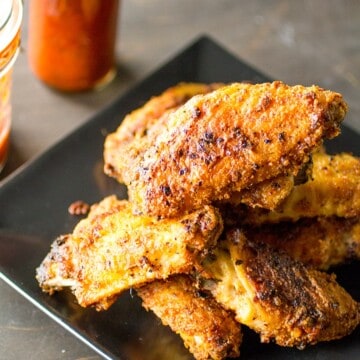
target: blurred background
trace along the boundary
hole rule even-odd
[[[180,51],[201,35],[207,34],[238,57],[272,78],[281,80],[290,84],[319,85],[342,93],[351,108],[346,121],[349,126],[360,131],[360,0],[275,0],[271,1],[263,0],[123,0],[120,7],[116,54],[118,72],[116,78],[102,91],[67,94],[51,90],[36,78],[29,69],[27,57],[28,45],[28,1],[24,1],[25,6],[21,52],[15,65],[12,96],[13,112],[10,155],[7,166],[0,175],[0,185],[12,172],[47,150],[52,145],[70,133]],[[5,284],[0,281],[0,359],[22,359],[26,352],[28,359],[99,359],[97,355]]]

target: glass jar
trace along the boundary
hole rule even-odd
[[[22,1],[20,0],[2,0],[0,3],[0,171],[2,170],[6,162],[8,153],[11,123],[11,94],[12,72],[13,66],[19,52],[20,40],[20,32],[23,12]]]
[[[57,89],[65,91],[83,91],[103,86],[115,77],[115,46],[119,0],[30,0],[29,15],[28,52],[30,66],[35,75],[46,84]]]

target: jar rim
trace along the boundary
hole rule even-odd
[[[6,0],[8,1],[3,1],[0,7],[2,12],[4,5],[4,12],[2,16],[1,14],[0,21],[0,51],[6,48],[16,36],[21,26],[22,19],[23,13],[23,7],[22,0]]]
[[[0,4],[0,30],[5,26],[9,19],[12,11],[13,1],[11,0],[2,0]]]

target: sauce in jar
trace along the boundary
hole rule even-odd
[[[11,114],[10,93],[11,83],[11,69],[9,72],[0,78],[0,140],[0,172],[4,166],[6,162],[8,153],[9,145],[10,132]]]
[[[29,24],[28,51],[30,67],[41,80],[50,86],[65,91],[81,91],[99,87],[110,81],[115,75],[115,45],[119,0],[31,0],[29,11]]]
[[[0,3],[0,172],[6,163],[9,146],[9,142],[11,123],[11,92],[12,68],[17,57],[20,44],[20,30],[22,18],[22,0],[5,0]]]

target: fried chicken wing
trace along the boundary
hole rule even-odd
[[[183,275],[179,275],[170,278],[164,281],[155,281],[136,290],[143,302],[143,306],[148,310],[152,310],[162,321],[164,325],[168,325],[176,333],[183,339],[185,347],[192,353],[197,360],[204,360],[211,359],[218,360],[228,358],[238,357],[240,344],[242,339],[240,325],[234,318],[234,314],[223,309],[211,296],[202,294],[194,285],[188,276]]]
[[[277,222],[290,220],[295,221],[303,217],[329,216],[348,217],[360,216],[360,158],[347,153],[342,153],[334,155],[330,155],[323,152],[317,152],[312,155],[313,160],[311,178],[310,180],[300,185],[294,187],[289,196],[273,211],[269,211],[259,208],[247,209],[243,209],[247,223]]]
[[[249,187],[241,191],[232,193],[230,199],[222,199],[221,201],[215,202],[220,208],[225,204],[229,204],[234,207],[238,207],[242,212],[242,207],[248,206],[253,209],[254,208],[269,209],[274,209],[285,199],[286,199],[291,192],[295,184],[296,177],[289,175],[285,176],[281,175],[272,179],[264,181]]]
[[[339,265],[355,259],[360,260],[360,221],[359,217],[353,218],[319,217],[301,219],[296,222],[282,222],[274,224],[267,224],[257,227],[250,227],[245,230],[246,237],[256,242],[263,242],[270,245],[275,248],[283,250],[295,259],[303,263],[316,269],[327,270],[331,267]]]
[[[222,217],[226,228],[236,227],[240,227],[248,239],[255,242],[263,242],[268,244],[275,248],[284,250],[295,259],[303,263],[316,269],[327,270],[331,267],[343,264],[353,260],[360,260],[360,221],[359,217],[350,217],[342,218],[334,216],[324,217],[325,216],[299,218],[299,220],[295,221],[266,222],[261,224],[257,224],[257,220],[254,216],[255,210],[244,207],[240,212],[238,207],[234,207],[228,204],[222,204],[221,211]],[[250,213],[250,220],[246,216]]]
[[[229,199],[234,192],[240,192],[250,188],[254,191],[263,189],[264,182],[283,176],[296,176],[309,158],[309,154],[321,144],[324,138],[331,138],[339,134],[339,126],[345,115],[347,107],[340,94],[324,90],[318,87],[289,86],[277,81],[272,83],[254,84],[237,83],[222,87],[207,94],[194,96],[177,110],[170,113],[162,131],[152,142],[145,152],[135,159],[132,165],[128,170],[131,181],[127,182],[130,202],[133,202],[138,212],[167,217],[173,216],[196,209],[216,201]],[[274,205],[270,195],[269,207]],[[266,204],[266,194],[261,197]]]
[[[209,290],[217,301],[226,308],[235,312],[237,320],[259,333],[263,342],[274,340],[277,344],[284,346],[295,346],[302,348],[309,344],[336,339],[348,334],[359,324],[359,305],[351,297],[335,280],[335,276],[307,268],[301,263],[296,261],[284,252],[278,251],[262,243],[249,241],[241,230],[235,229],[227,232],[227,237],[215,251],[214,257],[204,264],[205,271],[211,278],[200,281],[200,286]]]
[[[173,111],[190,99],[194,95],[207,93],[223,85],[219,83],[208,84],[196,83],[187,83],[183,82],[166,90],[162,94],[153,97],[140,108],[133,111],[126,116],[117,130],[106,137],[104,147],[104,172],[108,175],[116,178],[120,182],[130,182],[129,173],[129,169],[134,161],[145,152],[148,147],[157,135],[162,132],[170,112]]]
[[[123,290],[157,279],[164,279],[173,274],[180,273],[187,273],[193,270],[198,262],[216,243],[218,237],[222,230],[222,221],[218,212],[215,208],[208,206],[196,212],[173,219],[160,220],[154,217],[133,215],[132,204],[125,200],[117,200],[113,195],[101,201],[98,205],[93,205],[87,218],[80,221],[71,234],[62,236],[53,243],[51,250],[37,270],[37,278],[44,291],[51,293],[64,287],[70,286],[81,306],[95,305],[99,310],[108,308]]]

